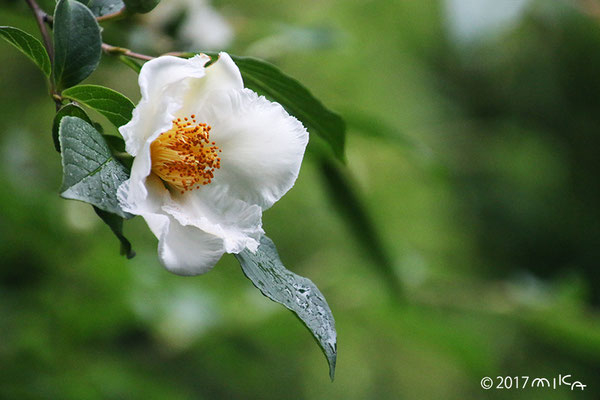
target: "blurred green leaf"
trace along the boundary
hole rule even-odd
[[[401,146],[415,151],[418,148],[422,148],[422,145],[413,138],[409,136],[404,132],[377,116],[371,115],[361,110],[353,109],[349,109],[344,112],[344,118],[350,128],[354,129],[366,136],[388,140]]]
[[[117,127],[124,125],[131,119],[133,110],[135,106],[128,98],[116,91],[102,86],[92,85],[80,85],[69,88],[63,91],[62,96],[71,100],[73,100],[85,105],[97,111],[103,115],[113,124]]]
[[[295,313],[311,332],[324,352],[329,364],[330,378],[334,378],[337,353],[337,343],[334,317],[324,297],[311,280],[295,274],[284,267],[280,259],[275,246],[271,239],[263,235],[260,245],[255,254],[248,250],[244,250],[236,256],[241,265],[243,272],[264,295],[274,301],[283,305]]]
[[[62,107],[56,114],[53,121],[52,130],[52,134],[55,147],[58,152],[60,152],[59,129],[62,118],[66,116],[72,116],[77,117],[85,121],[90,124],[93,123],[83,109],[76,105],[71,103]]]
[[[339,212],[349,226],[359,245],[369,254],[383,279],[389,287],[393,296],[399,298],[402,292],[402,288],[394,269],[392,258],[386,248],[374,222],[355,187],[347,170],[333,160],[326,157],[321,156],[319,162],[320,171],[323,179],[324,186],[331,200],[335,206],[335,210]]]
[[[47,51],[39,40],[27,33],[17,28],[6,26],[0,26],[0,36],[17,48],[35,63],[48,78],[50,75],[51,69],[50,60]]]
[[[241,72],[245,86],[279,103],[291,114],[297,118],[313,133],[325,140],[329,145],[338,159],[344,161],[344,154],[346,127],[342,117],[328,109],[316,98],[312,95],[308,89],[295,79],[285,74],[279,69],[270,63],[250,57],[231,56]]]
[[[92,204],[102,210],[113,213],[125,218],[130,218],[129,214],[122,211],[117,199],[117,188],[129,177],[125,167],[113,158],[109,148],[101,134],[92,125],[79,118],[65,115],[60,122],[59,136],[62,153],[63,175],[63,181],[60,191],[63,198],[78,200]]]
[[[137,62],[128,57],[122,55],[118,57],[121,62],[129,67],[138,74],[140,73],[141,69],[141,65]]]
[[[77,0],[88,7],[96,17],[102,16],[115,13],[121,10],[125,6],[122,0]]]
[[[104,211],[93,205],[94,210],[99,217],[108,225],[115,235],[119,240],[121,244],[120,249],[120,254],[126,256],[129,260],[135,256],[135,251],[132,250],[131,244],[127,238],[123,235],[123,218],[115,214]]]
[[[101,55],[101,38],[100,29],[95,17],[87,7],[75,0],[60,0],[57,4],[54,17],[54,43],[55,47],[54,64],[54,78],[58,88],[63,89],[75,85],[87,77],[97,68]]]
[[[136,13],[148,13],[153,9],[159,4],[160,0],[124,0],[124,2],[128,11]]]

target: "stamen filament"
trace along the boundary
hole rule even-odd
[[[220,169],[221,159],[217,154],[221,151],[214,141],[209,140],[211,127],[205,123],[197,123],[194,115],[173,120],[172,129],[161,134],[151,145],[152,172],[158,176],[165,182],[183,193],[189,190],[211,183],[214,178],[215,169]]]

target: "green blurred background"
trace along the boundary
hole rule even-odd
[[[54,109],[41,74],[28,59],[4,42],[0,44],[0,399],[39,399],[596,399],[600,397],[600,280],[597,257],[600,246],[600,5],[593,0],[449,0],[445,1],[307,0],[301,2],[220,0],[212,4],[234,35],[204,45],[226,47],[233,54],[265,57],[302,82],[348,121],[347,166],[321,161],[314,137],[295,187],[264,216],[264,226],[288,268],[313,280],[325,295],[337,321],[339,355],[336,380],[330,383],[325,360],[309,333],[290,312],[259,295],[229,254],[207,275],[186,279],[168,273],[157,263],[156,240],[139,217],[125,224],[125,231],[138,255],[130,261],[118,255],[118,242],[87,205],[58,198],[62,170],[50,133]],[[173,11],[156,10],[148,16],[103,24],[105,41],[154,54],[197,46],[181,33],[191,3],[162,0],[179,4]],[[583,392],[567,388],[481,389],[483,376],[555,377],[567,374],[587,385]],[[139,96],[135,72],[105,56],[100,67],[86,82],[109,86],[137,100]],[[40,36],[24,1],[2,0],[0,25],[12,25]],[[398,279],[401,293],[392,293],[391,276]],[[346,192],[340,182],[352,182],[353,191]],[[49,13],[55,4],[50,0],[41,3]]]

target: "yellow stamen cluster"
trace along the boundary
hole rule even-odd
[[[214,177],[214,170],[220,168],[221,159],[217,155],[222,151],[209,138],[211,127],[204,123],[197,123],[194,114],[189,118],[178,118],[174,121],[171,129],[161,134],[151,145],[152,172],[158,176],[164,181],[183,193],[187,191],[210,183]]]

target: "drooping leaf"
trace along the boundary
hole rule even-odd
[[[415,139],[391,124],[376,116],[368,114],[367,112],[357,109],[344,110],[344,117],[350,129],[353,129],[368,137],[380,138],[399,145],[410,150],[419,150],[425,147]]]
[[[126,6],[126,8],[129,12],[138,13],[148,13],[157,6],[160,0],[123,0]]]
[[[357,244],[362,247],[373,260],[382,278],[389,288],[393,298],[401,299],[402,293],[402,287],[395,271],[393,260],[382,239],[373,220],[343,166],[331,159],[323,156],[319,160],[319,166],[325,189],[336,209],[345,220],[356,239]]]
[[[63,181],[60,191],[62,197],[87,202],[105,211],[127,218],[132,216],[122,211],[117,199],[117,189],[129,176],[124,166],[114,159],[103,137],[92,125],[77,117],[66,116],[60,121],[59,134],[63,168]]]
[[[268,237],[263,236],[255,254],[246,249],[235,255],[241,265],[243,272],[264,295],[274,301],[283,305],[296,314],[312,333],[326,356],[329,366],[330,378],[334,378],[337,355],[337,343],[334,317],[324,297],[313,282],[286,269],[280,259],[274,244]]]
[[[73,86],[87,77],[97,68],[101,55],[101,47],[102,41],[99,26],[95,17],[89,9],[81,3],[75,0],[59,0],[56,7],[54,17],[54,43],[55,47],[54,64],[54,76],[56,84],[59,90]]]
[[[104,211],[93,205],[94,210],[99,217],[108,225],[115,235],[119,240],[121,244],[120,249],[120,254],[126,256],[129,260],[135,256],[135,251],[133,251],[131,244],[127,238],[123,234],[123,218],[115,214]]]
[[[106,15],[115,13],[123,9],[124,5],[122,0],[77,0],[88,7],[96,17],[100,17]]]
[[[90,119],[83,109],[78,106],[74,104],[70,103],[62,107],[57,113],[54,118],[52,128],[52,134],[56,150],[60,153],[59,128],[61,119],[66,116],[72,116],[77,117],[82,119],[90,124],[92,124]]]
[[[308,89],[295,79],[285,74],[279,69],[270,63],[250,57],[231,56],[241,72],[245,86],[281,104],[289,113],[297,118],[308,128],[309,132],[317,135],[326,141],[338,159],[344,161],[344,152],[346,128],[344,120],[337,114],[326,108],[318,99],[314,97]],[[209,54],[214,57],[214,52]]]
[[[6,26],[0,26],[0,36],[2,37],[8,42],[18,49],[34,62],[42,71],[49,78],[51,70],[50,59],[46,50],[39,40],[27,33],[17,28]]]
[[[140,73],[141,69],[141,65],[137,62],[125,56],[122,55],[118,57],[120,61],[129,67],[138,74]]]
[[[111,89],[102,86],[94,85],[78,85],[62,91],[62,96],[87,106],[97,111],[103,115],[113,124],[117,127],[124,125],[131,119],[133,110],[135,106],[129,99],[120,93]]]

